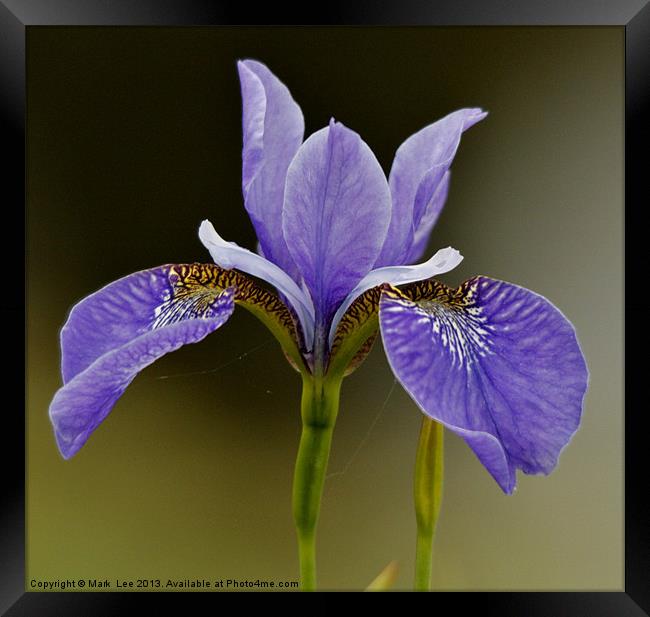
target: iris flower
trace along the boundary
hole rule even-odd
[[[453,289],[431,278],[454,269],[463,259],[457,250],[445,247],[418,265],[448,195],[451,165],[463,133],[488,115],[478,108],[460,109],[415,133],[399,146],[387,179],[370,147],[352,130],[333,120],[303,141],[304,116],[285,85],[262,63],[248,59],[238,63],[243,103],[243,199],[259,241],[256,253],[222,239],[208,220],[201,222],[199,236],[215,263],[169,264],[131,274],[100,289],[74,306],[61,332],[63,386],[56,392],[49,411],[58,447],[65,459],[72,457],[101,423],[137,374],[156,359],[186,344],[198,342],[227,322],[237,304],[249,310],[268,326],[303,381],[302,414],[303,428],[294,481],[294,516],[298,532],[303,587],[315,586],[314,546],[316,524],[342,380],[363,361],[379,331],[392,372],[427,418],[461,436],[506,494],[515,490],[517,468],[528,474],[549,473],[555,468],[560,453],[579,426],[588,373],[572,324],[546,298],[513,284],[477,275]]]

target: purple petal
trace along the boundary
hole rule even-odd
[[[417,261],[421,258],[425,251],[431,232],[437,221],[446,201],[449,189],[450,171],[447,171],[431,196],[418,223],[414,228],[413,241],[405,259],[405,263],[412,263]]]
[[[207,286],[176,285],[180,276],[175,271],[179,266],[164,266],[130,275],[112,283],[81,301],[73,308],[61,334],[63,386],[55,395],[49,411],[60,451],[65,458],[73,456],[107,415],[137,373],[163,355],[186,344],[198,342],[222,325],[231,315],[234,307],[234,289],[216,290]]]
[[[243,152],[242,183],[245,205],[256,231],[264,255],[292,276],[296,276],[296,268],[288,251],[283,237],[281,216],[287,168],[302,142],[304,131],[304,122],[302,113],[286,86],[262,63],[252,60],[238,61],[243,103]]]
[[[511,494],[516,484],[515,468],[520,468],[526,473],[550,473],[556,465],[559,455],[578,428],[588,380],[588,371],[572,325],[552,304],[542,297],[518,286],[484,277],[477,277],[467,281],[455,290],[433,281],[419,284],[406,292],[414,301],[394,289],[385,291],[380,302],[380,325],[385,348],[393,372],[423,412],[463,437],[504,491]]]
[[[477,108],[459,110],[424,128],[409,137],[397,150],[389,176],[389,182],[392,199],[392,216],[389,229],[380,255],[374,267],[409,263],[408,256],[414,239],[414,235],[427,211],[428,207],[453,160],[463,132],[484,118],[488,114]]]
[[[310,136],[300,148],[288,170],[283,217],[283,231],[288,247],[314,302],[317,323],[326,324],[335,312],[338,305],[372,267],[383,243],[390,217],[390,194],[384,173],[373,153],[357,134],[339,123],[331,121],[329,126]]]

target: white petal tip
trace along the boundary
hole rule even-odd
[[[447,271],[456,267],[463,259],[463,257],[459,251],[452,247],[447,247],[436,252],[429,261],[437,268],[447,268]]]
[[[214,242],[220,240],[220,238],[211,222],[206,219],[201,222],[198,233],[200,240],[205,244],[210,241]]]
[[[233,248],[239,248],[233,243],[226,242],[216,231],[210,220],[203,220],[199,228],[199,238],[202,243],[209,251],[215,263],[221,267],[227,269],[235,267],[234,263],[231,258],[231,253]]]

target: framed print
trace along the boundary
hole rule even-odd
[[[562,7],[539,3],[487,14],[479,3],[424,13],[413,3],[381,12],[368,5],[334,11],[325,23],[242,24],[243,16],[225,3],[142,3],[137,9],[118,3],[2,3],[5,110],[10,163],[7,230],[25,229],[25,314],[13,290],[4,308],[6,323],[25,322],[25,417],[13,411],[6,431],[26,448],[6,455],[16,488],[8,489],[5,614],[112,614],[127,602],[158,603],[161,592],[293,590],[413,590],[415,562],[426,562],[424,586],[468,607],[477,601],[501,614],[642,615],[649,610],[645,469],[637,397],[641,365],[630,358],[630,323],[638,323],[641,308],[630,274],[641,263],[638,214],[642,210],[641,165],[646,128],[648,8],[642,0],[607,7]],[[422,418],[446,427],[443,494],[432,555],[416,541],[424,527],[414,514],[413,477]],[[384,244],[372,245],[372,233],[390,236],[401,187],[411,176],[399,166],[423,167],[411,196],[411,240],[419,251],[381,259]],[[458,387],[452,372],[424,391],[411,367],[437,365],[451,353],[465,372]],[[484,349],[510,350],[501,371],[475,381],[469,359]],[[514,294],[507,308],[471,303],[487,321],[474,322],[461,293],[491,295]],[[480,396],[493,430],[455,411],[458,388],[466,401]],[[337,384],[324,380],[322,399],[305,385],[322,366],[337,367],[337,353],[346,358]],[[452,308],[431,320],[449,335],[430,351],[418,324],[439,312],[443,296]],[[430,126],[447,151],[424,164],[414,143]],[[125,325],[122,316],[144,303],[153,310],[150,324]],[[423,297],[413,286],[434,276],[439,283]],[[521,318],[541,314],[519,339]],[[375,320],[373,332],[361,316],[363,301]],[[437,198],[441,202],[424,234],[423,225]],[[328,215],[319,219],[308,213],[314,202]],[[510,318],[501,339],[491,328]],[[319,361],[318,336],[331,354]],[[328,160],[328,174],[320,175],[319,156]],[[100,324],[111,324],[111,337],[102,337]],[[273,176],[282,164],[280,195]],[[531,336],[543,352],[529,354]]]

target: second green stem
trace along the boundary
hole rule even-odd
[[[443,475],[443,435],[444,427],[427,416],[423,417],[417,452],[414,479],[414,497],[417,527],[415,590],[426,591],[430,590],[432,565],[433,544],[436,525],[441,507]]]

